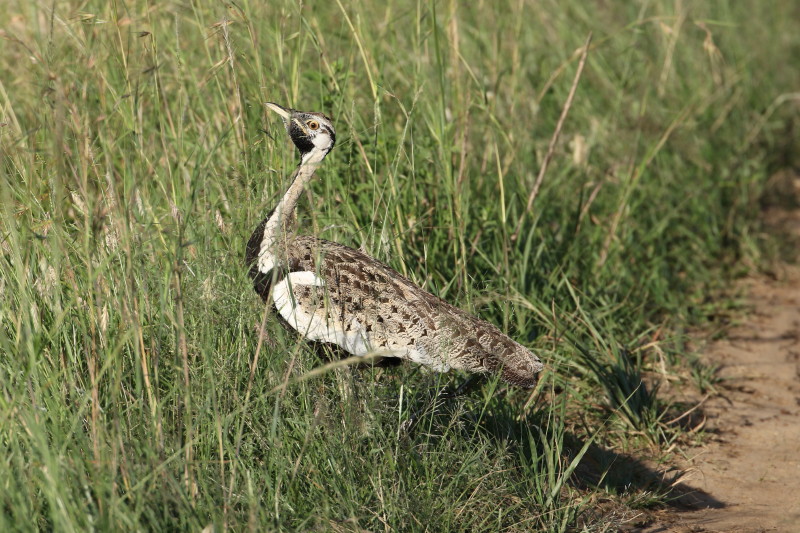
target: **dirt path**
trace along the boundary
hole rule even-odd
[[[779,280],[755,279],[747,281],[748,305],[753,306],[741,325],[731,330],[725,339],[713,344],[708,351],[708,359],[720,365],[721,395],[704,405],[704,413],[708,418],[707,428],[713,437],[686,466],[691,470],[683,480],[686,485],[701,490],[724,504],[715,508],[665,512],[657,522],[640,531],[648,533],[730,532],[747,533],[770,531],[800,532],[800,266],[784,266]],[[782,211],[780,222],[783,230],[800,237],[800,211]]]

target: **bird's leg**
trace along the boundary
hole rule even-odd
[[[440,401],[451,400],[462,396],[473,389],[481,381],[482,375],[476,374],[471,374],[466,380],[454,389],[449,389],[446,385],[438,388],[438,392],[434,395],[432,403],[430,407],[431,413],[434,413]],[[430,405],[426,405],[415,410],[408,419],[402,425],[401,429],[406,432],[410,432],[417,424],[422,416],[428,411]]]
[[[415,403],[418,404],[414,407],[409,406],[411,413],[408,418],[401,423],[400,430],[401,433],[409,434],[416,426],[424,414],[430,411],[432,414],[435,410],[437,402],[446,389],[446,386],[441,386],[437,384],[432,387],[425,387],[426,390],[430,390],[430,388],[435,388],[436,390],[432,397],[432,402],[428,399],[418,399]],[[434,376],[434,379],[439,380],[441,375],[435,374],[431,374],[428,376]]]
[[[448,390],[447,388],[443,388],[439,393],[438,397],[441,399],[452,399],[463,395],[472,390],[479,381],[482,375],[478,374],[471,374],[465,381],[453,390]]]

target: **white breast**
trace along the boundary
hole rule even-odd
[[[304,286],[324,289],[326,282],[313,272],[304,271],[291,273],[275,285],[272,291],[273,301],[278,312],[292,328],[309,340],[331,343],[337,345],[349,353],[356,356],[374,355],[391,356],[413,361],[430,367],[441,372],[449,371],[449,366],[429,357],[423,349],[408,347],[396,350],[374,349],[369,333],[356,317],[346,317],[340,320],[333,319],[322,304],[318,306],[302,305],[296,299],[293,289]]]
[[[299,333],[309,340],[334,343],[353,355],[362,356],[371,352],[368,336],[363,327],[355,318],[350,319],[350,328],[347,332],[347,323],[333,320],[326,312],[323,305],[313,308],[301,305],[297,301],[293,292],[293,287],[307,286],[324,288],[325,282],[313,272],[295,272],[289,274],[274,287],[272,293],[275,306],[280,315]]]

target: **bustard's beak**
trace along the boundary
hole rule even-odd
[[[270,102],[266,102],[265,104],[268,108],[276,113],[282,117],[285,121],[289,121],[291,118],[291,111],[277,104]]]
[[[277,104],[270,102],[266,102],[265,105],[271,110],[275,112],[283,118],[284,122],[288,125],[289,121],[293,121],[307,137],[309,135],[309,131],[301,121],[297,119],[292,117],[293,110],[285,108]]]

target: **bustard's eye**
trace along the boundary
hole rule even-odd
[[[318,122],[313,120],[309,120],[306,124],[312,130],[318,130],[320,126]]]

